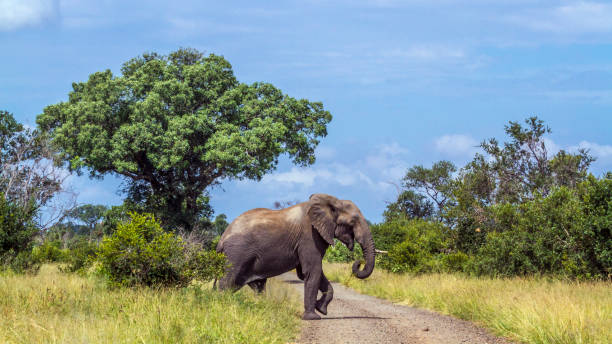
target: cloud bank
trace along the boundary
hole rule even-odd
[[[0,31],[10,31],[25,27],[38,25],[54,17],[57,13],[57,5],[56,1],[50,0],[0,0]]]

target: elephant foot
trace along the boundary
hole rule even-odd
[[[322,301],[317,301],[316,306],[316,310],[320,312],[321,314],[326,315],[327,315],[327,305],[324,301],[320,300]]]
[[[304,312],[302,319],[305,320],[319,320],[322,318],[314,312]]]

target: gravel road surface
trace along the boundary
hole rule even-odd
[[[451,344],[456,343],[486,343],[493,344],[510,343],[509,341],[494,336],[484,329],[480,328],[469,322],[420,309],[394,304],[388,301],[358,293],[337,283],[333,283],[334,293],[334,298],[328,307],[328,314],[318,321],[302,321],[302,331],[299,343],[439,343]],[[298,279],[294,273],[290,272],[279,276],[281,280],[295,287],[303,295],[303,282]]]

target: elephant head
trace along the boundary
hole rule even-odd
[[[367,278],[372,273],[375,263],[375,253],[374,244],[370,230],[366,220],[360,211],[354,203],[348,200],[340,200],[332,196],[324,194],[315,194],[310,197],[310,205],[308,212],[312,225],[329,245],[334,245],[333,239],[337,238],[352,251],[355,239],[360,244],[363,250],[366,263],[363,270],[359,270],[360,264],[359,260],[354,263],[352,269],[354,274],[359,278]]]

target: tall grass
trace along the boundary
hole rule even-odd
[[[377,270],[367,279],[360,280],[350,275],[350,266],[343,264],[326,264],[323,269],[330,280],[340,282],[361,292],[403,304],[429,309],[478,323],[490,329],[497,334],[520,342],[533,343],[612,343],[612,284],[608,282],[574,282],[533,278],[512,278],[508,279],[474,278],[461,275],[443,274],[403,275]]]
[[[299,297],[290,287],[270,280],[264,296],[255,295],[248,287],[235,294],[212,291],[209,285],[178,289],[120,289],[110,290],[102,283],[96,279],[61,273],[53,265],[44,265],[38,275],[0,275],[0,342],[5,343],[259,343],[284,343],[293,339],[299,332],[301,307]]]

